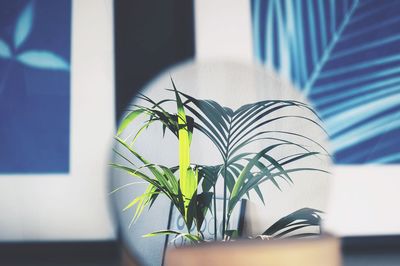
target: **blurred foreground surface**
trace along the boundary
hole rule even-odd
[[[324,236],[317,239],[275,240],[271,241],[251,240],[238,241],[225,243],[219,243],[204,245],[200,245],[196,248],[185,247],[176,249],[167,250],[165,262],[167,266],[199,266],[204,265],[213,266],[226,265],[239,266],[243,265],[266,266],[290,266],[294,265],[303,266],[341,266],[340,240],[332,237]]]
[[[128,263],[126,256],[123,261],[121,257],[123,253],[120,244],[116,242],[69,242],[65,243],[0,243],[0,265],[15,266],[52,266],[56,265],[61,266],[115,266],[119,265],[126,266],[135,265]],[[342,261],[342,265],[347,266],[396,266],[400,265],[400,236],[388,236],[382,237],[352,237],[341,239]]]

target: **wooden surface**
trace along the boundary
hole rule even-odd
[[[167,250],[166,261],[166,266],[204,266],[229,265],[233,266],[245,265],[282,266],[341,266],[340,241],[334,238],[328,237],[324,237],[319,239],[284,241],[248,241],[216,245],[218,244],[203,245],[196,248],[187,248],[189,247]]]

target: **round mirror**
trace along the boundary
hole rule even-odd
[[[205,241],[218,241],[239,238],[253,238],[258,236],[265,239],[291,237],[313,237],[321,232],[320,221],[327,204],[330,159],[327,149],[327,136],[317,115],[307,101],[292,85],[261,66],[245,65],[233,62],[189,62],[169,69],[149,83],[131,103],[121,121],[113,152],[113,167],[111,179],[112,196],[122,235],[128,246],[145,264],[158,265],[162,263],[165,247]]]

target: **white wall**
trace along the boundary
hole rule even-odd
[[[113,54],[113,0],[74,0],[72,10],[71,105],[70,160],[70,173],[66,175],[24,175],[0,176],[0,241],[39,240],[87,240],[110,239],[114,238],[115,234],[109,212],[109,207],[107,166],[111,139],[114,129],[114,77]]]
[[[331,190],[328,214],[325,225],[327,229],[341,236],[366,235],[375,235],[400,234],[400,215],[398,205],[400,201],[400,195],[399,191],[400,183],[400,166],[392,165],[361,165],[359,166],[336,166],[334,169],[334,177]]]
[[[195,15],[195,42],[196,59],[201,60],[216,59],[214,58],[232,60],[243,62],[252,62],[253,56],[251,36],[251,19],[250,0],[198,0],[194,1]]]

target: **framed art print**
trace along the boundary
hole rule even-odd
[[[108,171],[107,167],[109,147],[115,127],[114,96],[113,39],[113,1],[37,0],[0,1],[0,211],[4,214],[0,220],[0,241],[100,240],[113,239],[115,235],[108,207]],[[100,27],[102,31],[92,30]]]
[[[335,166],[331,192],[331,206],[327,221],[327,227],[341,235],[384,234],[398,234],[400,230],[400,216],[393,212],[394,204],[399,198],[395,188],[399,186],[400,160],[400,88],[399,84],[400,70],[400,22],[398,14],[400,10],[400,1],[353,0],[315,1],[251,0],[251,11],[253,50],[255,59],[267,69],[276,73],[293,84],[300,91],[307,96],[323,120],[329,135]],[[354,217],[350,222],[345,218]]]
[[[68,173],[69,169],[70,89],[71,17],[71,0],[61,1],[1,1],[0,7],[0,134],[0,174],[6,174],[63,173]]]

